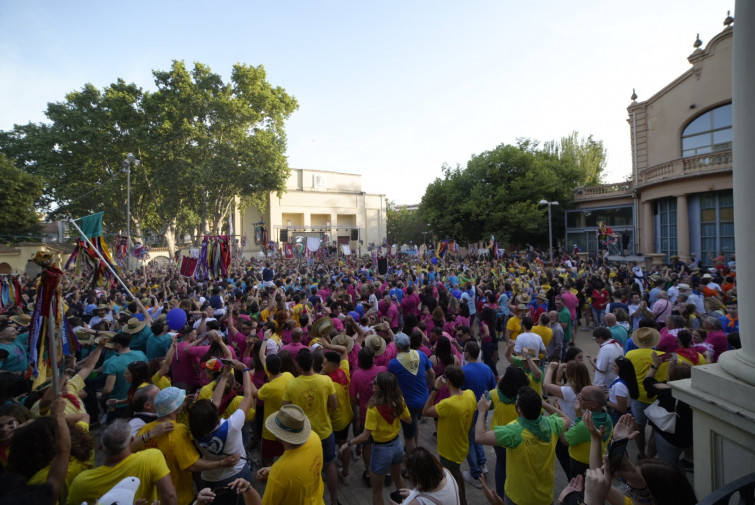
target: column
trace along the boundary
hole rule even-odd
[[[677,236],[677,248],[680,261],[689,263],[690,255],[689,222],[687,196],[686,195],[677,195],[677,218],[676,222]]]
[[[641,210],[639,227],[640,231],[640,249],[639,254],[648,255],[655,252],[654,245],[654,234],[653,207],[653,201],[643,201],[641,205]]]
[[[752,311],[746,310],[755,300],[755,265],[747,259],[755,248],[755,239],[749,219],[755,214],[755,201],[752,197],[751,193],[755,180],[755,145],[750,137],[755,128],[755,89],[751,86],[755,78],[755,4],[745,0],[737,0],[736,5],[736,25],[734,33],[732,66],[733,110],[733,173],[736,250],[738,260],[737,267],[737,287],[740,310],[740,321],[742,349],[729,354],[720,361],[723,368],[728,372],[751,385],[755,385],[755,334],[752,330],[755,319]]]

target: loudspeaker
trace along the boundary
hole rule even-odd
[[[352,229],[351,232],[351,240],[359,240],[359,230],[357,229]]]
[[[288,230],[286,229],[281,229],[280,232],[280,241],[284,243],[287,242],[288,242]]]

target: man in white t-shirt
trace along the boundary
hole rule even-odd
[[[593,337],[600,348],[597,357],[590,358],[590,362],[595,370],[594,374],[593,385],[600,386],[609,386],[617,377],[613,370],[612,366],[614,362],[618,357],[623,356],[623,348],[619,342],[613,338],[611,331],[607,328],[603,327],[598,327],[593,330]]]
[[[543,340],[538,334],[532,332],[533,321],[528,315],[521,319],[522,332],[516,338],[514,350],[516,354],[521,354],[525,349],[529,349],[535,351],[535,359],[542,353],[544,356],[546,349]]]

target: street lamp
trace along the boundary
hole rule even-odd
[[[130,181],[131,165],[136,166],[134,167],[141,165],[141,160],[135,158],[133,154],[129,152],[126,158],[122,163],[123,170],[127,173],[127,246],[130,247],[128,243],[130,240]]]
[[[554,205],[558,205],[558,202],[553,202],[546,200],[541,200],[538,205],[547,205],[548,207],[549,236],[549,260],[551,264],[553,261],[553,254],[552,233],[552,220],[551,207]]]

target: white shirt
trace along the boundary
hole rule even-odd
[[[446,483],[444,487],[436,491],[426,492],[421,492],[415,489],[411,491],[407,498],[402,501],[402,504],[411,502],[415,500],[422,505],[456,505],[459,501],[459,490],[458,485],[448,469],[444,468],[444,472]],[[422,497],[424,496],[432,498],[432,500]]]
[[[600,386],[609,386],[617,377],[612,368],[613,363],[618,357],[623,356],[623,349],[619,342],[614,339],[610,339],[601,345],[596,360],[596,369],[594,375],[593,385]]]
[[[515,347],[514,349],[515,353],[522,353],[526,347],[526,349],[532,349],[538,353],[545,353],[546,349],[542,339],[539,335],[531,332],[525,332],[518,335],[515,341]]]

